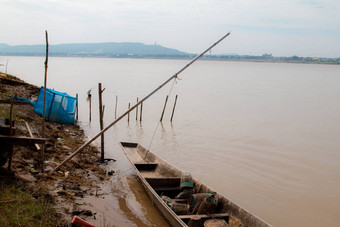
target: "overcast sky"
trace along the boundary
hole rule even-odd
[[[285,56],[340,57],[340,0],[0,0],[0,43],[6,43],[11,45],[28,44],[45,44],[44,30],[48,30],[50,44],[93,42],[142,42],[146,44],[157,44],[191,53],[199,53],[205,49],[226,33],[230,31],[232,35],[212,50],[212,54],[232,53],[258,55],[269,53],[275,56]]]

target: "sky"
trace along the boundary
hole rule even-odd
[[[200,53],[225,34],[231,32],[230,36],[212,50],[212,54],[230,54],[253,55],[271,54],[277,56],[332,57],[340,57],[340,0],[335,0],[0,0],[0,43],[5,43],[11,45],[34,44],[45,44],[45,30],[49,31],[49,44],[74,43],[127,42],[141,42],[147,44],[156,44],[190,53]]]

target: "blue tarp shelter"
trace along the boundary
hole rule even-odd
[[[64,93],[53,90],[47,88],[46,91],[45,117],[46,121],[47,120],[69,124],[73,124],[75,120],[75,115],[77,102],[76,98],[71,96],[66,93]],[[34,106],[34,111],[39,114],[43,115],[44,87],[41,87],[38,98]]]

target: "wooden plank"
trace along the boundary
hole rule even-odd
[[[153,189],[157,192],[162,191],[180,191],[180,188],[178,187],[156,187]]]
[[[31,105],[30,103],[18,100],[15,100],[14,103],[16,105]],[[1,99],[0,102],[2,104],[11,104],[11,100],[13,99],[9,99],[5,100]]]
[[[3,143],[5,142],[10,143],[14,145],[19,145],[24,146],[33,145],[33,147],[35,143],[40,144],[44,144],[44,143],[49,140],[46,138],[35,138],[20,136],[10,136],[0,135],[0,142]]]
[[[179,215],[177,216],[181,219],[189,219],[194,217],[197,218],[201,219],[212,218],[224,218],[229,217],[229,214],[227,213],[221,213],[217,214],[203,215]]]
[[[176,188],[178,189],[180,185],[180,179],[182,178],[176,177],[154,177],[150,178],[145,178],[145,179],[151,186],[152,187],[156,189],[157,188],[167,188],[171,187],[172,188]]]

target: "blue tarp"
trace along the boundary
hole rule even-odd
[[[75,120],[75,115],[77,102],[76,98],[71,96],[66,93],[64,93],[53,90],[47,88],[46,91],[45,117],[45,119],[53,121],[58,122],[69,124],[73,124]],[[34,106],[34,111],[39,114],[43,115],[44,87],[41,87],[38,98]]]

